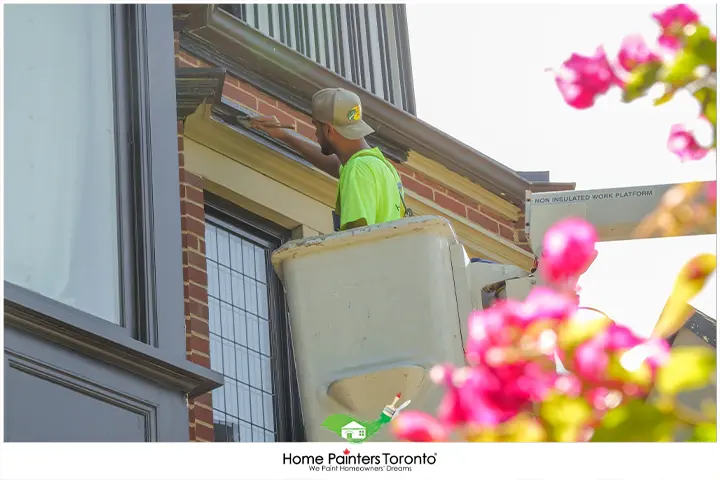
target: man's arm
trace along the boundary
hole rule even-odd
[[[336,155],[327,156],[322,153],[320,145],[313,141],[289,129],[277,128],[271,126],[279,123],[276,117],[256,117],[252,119],[252,127],[264,132],[275,139],[284,143],[296,151],[304,158],[317,168],[338,179],[339,175],[340,162]]]
[[[349,169],[343,173],[344,178],[340,185],[340,197],[341,209],[340,230],[346,230],[376,223],[377,193],[372,170],[364,163],[355,164],[345,168]]]

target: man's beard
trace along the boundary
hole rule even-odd
[[[335,153],[333,148],[329,145],[325,144],[321,144],[321,153],[326,156],[329,156],[334,154]]]

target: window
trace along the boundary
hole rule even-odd
[[[297,400],[291,351],[281,286],[270,265],[270,255],[284,240],[283,235],[273,235],[258,228],[268,227],[248,214],[234,217],[206,207],[206,243],[211,367],[224,376],[225,385],[212,394],[215,441],[258,442],[291,441],[298,436],[293,430],[293,419],[297,419]],[[255,226],[245,221],[251,217]]]
[[[240,3],[219,6],[254,28],[282,43],[400,108],[414,115],[415,107],[405,5],[396,4],[260,4]]]
[[[16,5],[5,7],[5,88],[7,93],[5,111],[5,199],[8,206],[5,211],[5,276],[8,281],[113,323],[120,323],[117,191],[113,62],[113,26],[110,5]]]
[[[5,8],[5,203],[5,300],[51,322],[61,332],[72,326],[114,340],[129,336],[158,348],[171,349],[178,358],[184,351],[183,330],[176,318],[182,318],[182,277],[178,178],[175,97],[171,6],[146,5],[71,5],[13,4]]]
[[[188,441],[188,409],[181,396],[190,399],[222,385],[222,375],[187,360],[183,316],[183,278],[172,6],[168,4],[78,5],[16,4],[5,7],[5,209],[4,356],[7,417],[6,440]],[[58,421],[58,415],[65,419],[84,418],[85,422]]]

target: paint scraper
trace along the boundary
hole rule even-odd
[[[223,115],[225,121],[229,123],[234,124],[241,126],[245,128],[252,128],[252,120],[256,117],[244,112],[239,112],[234,115]],[[279,124],[266,124],[267,127],[272,128],[277,128],[295,130],[295,126],[294,125],[278,123]]]

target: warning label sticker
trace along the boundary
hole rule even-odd
[[[533,199],[533,204],[547,204],[570,203],[580,202],[592,200],[609,200],[626,199],[644,197],[654,197],[655,191],[646,187],[644,188],[623,190],[614,192],[575,194],[571,192],[557,196],[537,197]]]

